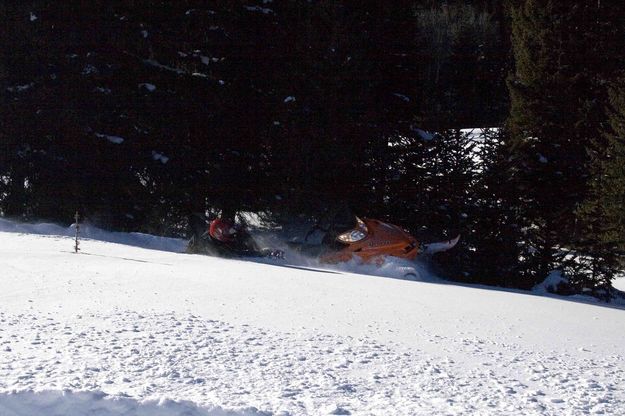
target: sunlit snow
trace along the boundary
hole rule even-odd
[[[423,269],[418,282],[361,273],[377,273],[401,278],[400,263],[389,262],[386,269],[349,263],[337,270],[288,253],[285,261],[230,260],[183,253],[185,241],[140,234],[109,233],[83,224],[80,254],[73,253],[73,228],[44,224],[29,225],[0,220],[0,415],[161,415],[322,415],[326,414],[459,415],[494,415],[625,414],[625,310],[581,298],[565,298],[453,284],[436,278]]]

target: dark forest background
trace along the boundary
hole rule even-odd
[[[571,293],[588,292],[609,299],[612,279],[621,267],[625,244],[625,27],[623,6],[605,1],[490,0],[365,2],[297,0],[198,1],[100,0],[86,1],[2,0],[0,8],[0,215],[23,220],[70,222],[76,210],[100,227],[181,236],[187,235],[192,215],[223,208],[261,213],[270,222],[296,216],[317,216],[346,205],[361,216],[377,217],[404,226],[424,241],[462,233],[460,246],[436,259],[442,274],[461,281],[527,288],[543,280],[552,270],[560,270],[569,281],[558,290]]]

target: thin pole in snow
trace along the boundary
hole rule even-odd
[[[75,248],[75,253],[78,253],[79,249],[79,227],[80,229],[79,220],[79,215],[78,211],[76,211],[75,216],[75,245],[74,250]]]

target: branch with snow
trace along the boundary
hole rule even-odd
[[[124,142],[124,138],[117,136],[99,133],[95,133],[96,137],[102,138],[107,140],[112,143],[117,144],[121,144]]]

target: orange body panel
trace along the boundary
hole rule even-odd
[[[320,258],[322,262],[333,264],[349,261],[356,257],[366,263],[375,263],[379,264],[383,263],[385,257],[390,256],[411,260],[415,259],[419,251],[419,245],[416,239],[398,226],[386,223],[373,219],[363,219],[368,231],[366,237],[359,241],[347,244],[344,248],[336,252],[324,255]]]

